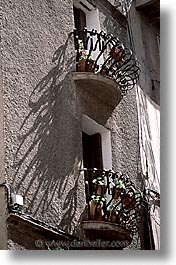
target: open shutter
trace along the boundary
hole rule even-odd
[[[91,148],[91,139],[89,135],[83,132],[82,135],[83,152],[83,159],[84,167],[88,168],[92,168],[92,164],[91,151],[92,153]]]
[[[84,12],[82,10],[75,7],[73,8],[74,12],[75,27],[78,31],[78,36],[80,40],[81,38],[82,42],[83,40],[84,48],[86,48],[85,46],[86,40],[85,35],[83,31],[86,26],[86,16]]]

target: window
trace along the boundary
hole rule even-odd
[[[74,12],[75,26],[81,27],[81,29],[85,27],[86,26],[88,30],[97,29],[95,30],[100,31],[99,13],[97,8],[87,0],[81,1],[75,0],[73,1],[74,7]],[[81,25],[78,25],[79,22],[81,22]]]
[[[111,135],[110,130],[107,129],[103,126],[99,124],[95,121],[89,117],[85,115],[82,115],[82,136],[83,158],[83,166],[86,168],[91,169],[93,168],[111,170],[112,168],[112,159],[111,140]],[[106,193],[107,200],[107,204],[111,198],[111,195],[107,194]],[[86,194],[92,194],[91,190],[88,191],[86,185]],[[91,185],[89,188],[91,189]],[[87,195],[87,199],[88,201],[88,197]]]
[[[88,30],[92,30],[93,29],[98,31],[99,32],[100,32],[100,28],[99,13],[97,7],[92,4],[90,0],[75,0],[73,1],[74,7],[73,6],[74,13],[75,29],[76,27],[78,31],[83,31],[83,30],[85,26]],[[85,49],[89,49],[89,47],[86,47],[85,43],[86,41],[85,40],[86,36],[82,33],[77,36],[83,41],[84,47]],[[92,58],[95,59],[99,53],[97,48],[97,50],[92,52]]]
[[[104,168],[108,170],[112,169],[112,160],[111,139],[111,135],[110,130],[107,129],[103,126],[99,124],[95,121],[89,117],[85,115],[82,115],[82,131],[83,131],[82,135],[83,157],[83,161],[84,167],[90,168],[95,167],[100,169]]]
[[[102,152],[102,146],[101,135],[102,134],[98,133],[91,135],[89,135],[83,132],[82,134],[83,150],[83,163],[86,168],[90,169],[94,168],[103,169]]]

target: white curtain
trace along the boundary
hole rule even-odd
[[[145,178],[145,185],[147,190],[151,190],[155,192],[160,194],[160,111],[159,106],[148,97],[138,85],[136,92],[138,113],[139,127],[139,134],[140,150],[141,162],[143,174]],[[160,249],[160,208],[156,200],[151,197],[150,201],[151,207],[150,211],[152,230],[154,239],[155,249],[158,250]],[[151,195],[155,195],[151,191]]]

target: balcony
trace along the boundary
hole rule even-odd
[[[88,30],[84,27],[84,31],[74,31],[75,45],[77,51],[76,60],[76,72],[73,72],[73,80],[75,81],[76,85],[86,90],[100,98],[103,101],[115,107],[120,101],[122,97],[126,94],[128,90],[132,89],[136,84],[139,78],[140,69],[139,64],[135,56],[131,50],[123,45],[123,44],[118,38],[104,32],[97,32],[97,30]]]
[[[57,227],[53,227],[53,226],[39,220],[29,215],[23,214],[25,213],[20,213],[11,209],[11,211],[8,216],[7,220],[8,232],[8,238],[9,238],[15,242],[20,245],[25,249],[32,250],[39,250],[56,249],[60,249],[67,246],[70,246],[72,241],[74,240],[78,240],[77,238],[65,232]],[[63,247],[62,244],[58,245],[58,242],[63,242]]]
[[[86,239],[93,240],[117,241],[119,245],[115,249],[122,249],[127,246],[131,244],[134,235],[138,232],[139,224],[142,220],[142,193],[137,189],[130,179],[130,178],[120,173],[116,173],[112,171],[92,169],[84,169],[87,209],[86,214],[82,222],[82,226],[84,230]]]
[[[151,24],[156,25],[159,29],[160,27],[160,1],[158,0],[136,0],[136,6],[137,10],[139,10],[143,12],[148,17]]]

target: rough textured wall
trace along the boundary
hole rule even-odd
[[[127,27],[126,18],[113,6],[105,0],[99,1],[97,1],[95,0],[95,3],[99,11],[99,13],[100,25],[101,29],[110,34],[112,34],[117,37],[126,45],[128,45],[128,40]]]
[[[2,67],[4,98],[5,153],[5,164],[6,178],[12,186],[14,192],[24,196],[25,212],[52,224],[57,225],[68,231],[72,231],[75,223],[78,221],[81,209],[84,205],[84,197],[81,178],[78,173],[78,167],[80,163],[80,148],[77,144],[77,135],[75,127],[77,127],[77,118],[75,114],[75,95],[71,85],[69,72],[74,64],[73,39],[67,37],[73,28],[72,0],[61,1],[53,0],[48,1],[28,0],[24,1],[18,0],[11,1],[5,0],[2,4],[3,19],[2,38]]]
[[[27,250],[21,245],[20,245],[12,240],[10,238],[8,241],[8,250],[15,250],[13,249],[18,250]]]
[[[4,114],[3,105],[3,94],[2,79],[2,75],[1,71],[2,63],[1,52],[0,55],[0,184],[4,183],[5,178],[4,173],[4,127],[3,112]],[[0,230],[0,249],[6,249],[7,247],[7,236],[6,217],[6,213],[7,215],[6,209],[6,205],[5,190],[4,186],[0,186],[0,225],[1,223]],[[1,17],[1,11],[0,13],[0,35],[1,33],[2,22]],[[1,49],[1,44],[0,47]]]
[[[85,204],[83,176],[79,174],[79,168],[82,157],[81,134],[81,114],[84,113],[101,124],[111,129],[112,136],[113,168],[127,173],[135,178],[137,173],[138,138],[136,105],[135,100],[135,90],[128,94],[113,111],[108,105],[102,107],[102,103],[90,95],[76,89],[71,78],[70,72],[74,67],[73,39],[68,37],[74,26],[72,8],[72,1],[56,1],[28,0],[24,1],[18,0],[11,1],[4,0],[2,4],[3,16],[2,45],[2,66],[4,98],[5,156],[5,166],[6,178],[12,186],[13,191],[24,196],[25,212],[45,221],[58,226],[69,232],[73,231],[78,222]],[[109,33],[117,34],[126,40],[126,31],[120,32],[120,26],[114,27],[118,21],[109,18],[110,11],[106,11],[99,3],[101,27]]]
[[[138,127],[137,113],[135,93],[135,89],[130,92],[124,97],[120,103],[113,112],[108,122],[108,127],[110,127],[112,132],[112,144],[113,148],[112,153],[114,169],[118,171],[119,170],[130,176],[134,182],[136,182],[138,175],[139,150]]]
[[[136,181],[138,176],[139,149],[138,128],[136,97],[135,89],[131,90],[133,91],[129,91],[127,95],[122,99],[120,103],[112,112],[104,123],[105,126],[111,130],[112,144],[112,154],[113,164],[114,170],[120,170],[128,174]],[[127,24],[125,17],[122,15],[112,6],[112,0],[110,5],[107,1],[102,1],[96,1],[98,6],[99,10],[101,29],[118,37],[129,48],[129,41],[128,37]]]
[[[6,217],[7,215],[6,202],[4,188],[5,187],[0,187],[0,203],[1,201],[0,206],[0,225],[1,223],[0,230],[0,250],[4,250],[7,249],[7,232]],[[2,182],[1,178],[0,181]]]

